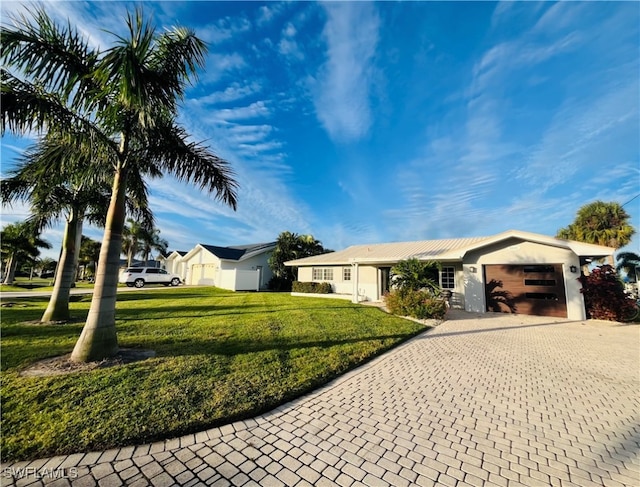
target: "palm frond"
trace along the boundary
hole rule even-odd
[[[237,208],[237,193],[238,185],[235,179],[235,175],[228,162],[212,153],[205,147],[197,143],[187,142],[188,136],[184,129],[175,125],[168,126],[164,125],[154,129],[149,140],[150,144],[144,151],[144,156],[140,159],[157,161],[159,166],[180,180],[195,184],[201,189],[214,194],[216,198],[235,209]]]
[[[74,105],[79,104],[86,107],[87,101],[95,99],[88,93],[95,93],[99,87],[91,75],[99,56],[68,22],[65,27],[57,25],[42,8],[27,10],[29,17],[22,15],[13,18],[13,28],[3,26],[0,31],[2,39],[0,53],[4,66],[16,68],[31,79],[37,80],[49,91],[58,93],[66,100],[72,98]]]

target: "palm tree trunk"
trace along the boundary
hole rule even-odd
[[[103,240],[95,278],[94,292],[86,323],[71,355],[72,360],[78,362],[96,361],[113,356],[118,353],[118,347],[115,323],[115,314],[120,256],[122,248],[122,233],[125,219],[126,169],[119,166],[115,172],[111,202],[108,210]]]
[[[41,322],[66,321],[70,320],[69,306],[70,290],[74,281],[76,265],[79,252],[79,237],[82,233],[84,209],[72,209],[70,216],[65,225],[65,231],[61,254],[52,294],[48,306],[41,319]]]
[[[17,267],[17,261],[16,254],[12,253],[10,256],[6,266],[6,273],[5,278],[3,284],[11,285],[14,284],[16,267]]]

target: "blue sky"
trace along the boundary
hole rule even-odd
[[[166,177],[151,182],[151,203],[159,228],[172,249],[189,250],[197,243],[232,245],[274,240],[282,230],[311,234],[336,251],[352,244],[490,235],[514,228],[551,235],[572,221],[579,207],[597,199],[625,203],[640,193],[640,4],[635,2],[403,2],[289,3],[233,2],[55,2],[43,4],[55,19],[69,19],[98,46],[109,47],[113,38],[107,31],[122,32],[126,8],[141,4],[159,28],[182,25],[193,28],[210,46],[206,69],[183,103],[179,119],[197,141],[203,141],[233,165],[240,185],[238,210],[234,212],[197,190]],[[2,138],[2,173],[6,171],[30,138]],[[26,217],[27,208],[3,208],[2,224]],[[640,220],[639,197],[625,206],[636,229]],[[2,2],[2,17],[21,10],[21,3]],[[59,246],[61,226],[44,235]],[[101,229],[86,228],[84,234],[100,240]],[[628,250],[638,252],[638,236]]]

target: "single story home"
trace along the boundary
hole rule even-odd
[[[179,251],[177,250],[172,252],[166,257],[165,262],[165,268],[168,272],[179,275],[184,283],[185,282],[187,270],[186,264],[183,260],[183,257],[189,252],[185,251]]]
[[[578,320],[585,319],[585,308],[579,278],[582,266],[594,260],[613,256],[613,248],[560,239],[538,234],[514,230],[510,230],[493,236],[363,245],[355,245],[339,251],[286,262],[285,265],[298,267],[298,280],[304,282],[329,282],[334,293],[350,296],[353,302],[368,301],[381,301],[390,287],[390,270],[397,262],[411,258],[440,262],[439,283],[442,288],[451,292],[451,306],[473,312],[497,311],[568,318]]]
[[[184,272],[183,283],[194,285],[210,285],[235,291],[248,290],[258,290],[266,288],[272,274],[268,261],[269,257],[276,246],[275,242],[223,247],[203,244],[198,244],[190,251],[179,257],[175,256],[172,260],[172,269],[179,269]]]

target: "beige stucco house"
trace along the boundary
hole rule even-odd
[[[235,291],[264,289],[272,276],[271,270],[268,264],[268,259],[275,246],[275,242],[223,247],[203,244],[198,244],[190,251],[185,253],[175,252],[170,255],[167,260],[167,270],[181,275],[185,284],[198,285],[210,285]]]
[[[381,301],[385,292],[389,290],[391,267],[401,260],[414,258],[439,262],[442,266],[439,274],[440,286],[452,293],[451,306],[474,312],[498,311],[561,317],[578,320],[585,319],[585,308],[579,280],[581,267],[592,260],[612,256],[616,249],[566,240],[528,232],[511,230],[489,237],[479,237],[350,246],[344,250],[287,262],[286,265],[298,267],[298,280],[303,282],[324,281],[331,283],[333,292],[338,295],[349,296],[353,302],[368,301]]]

